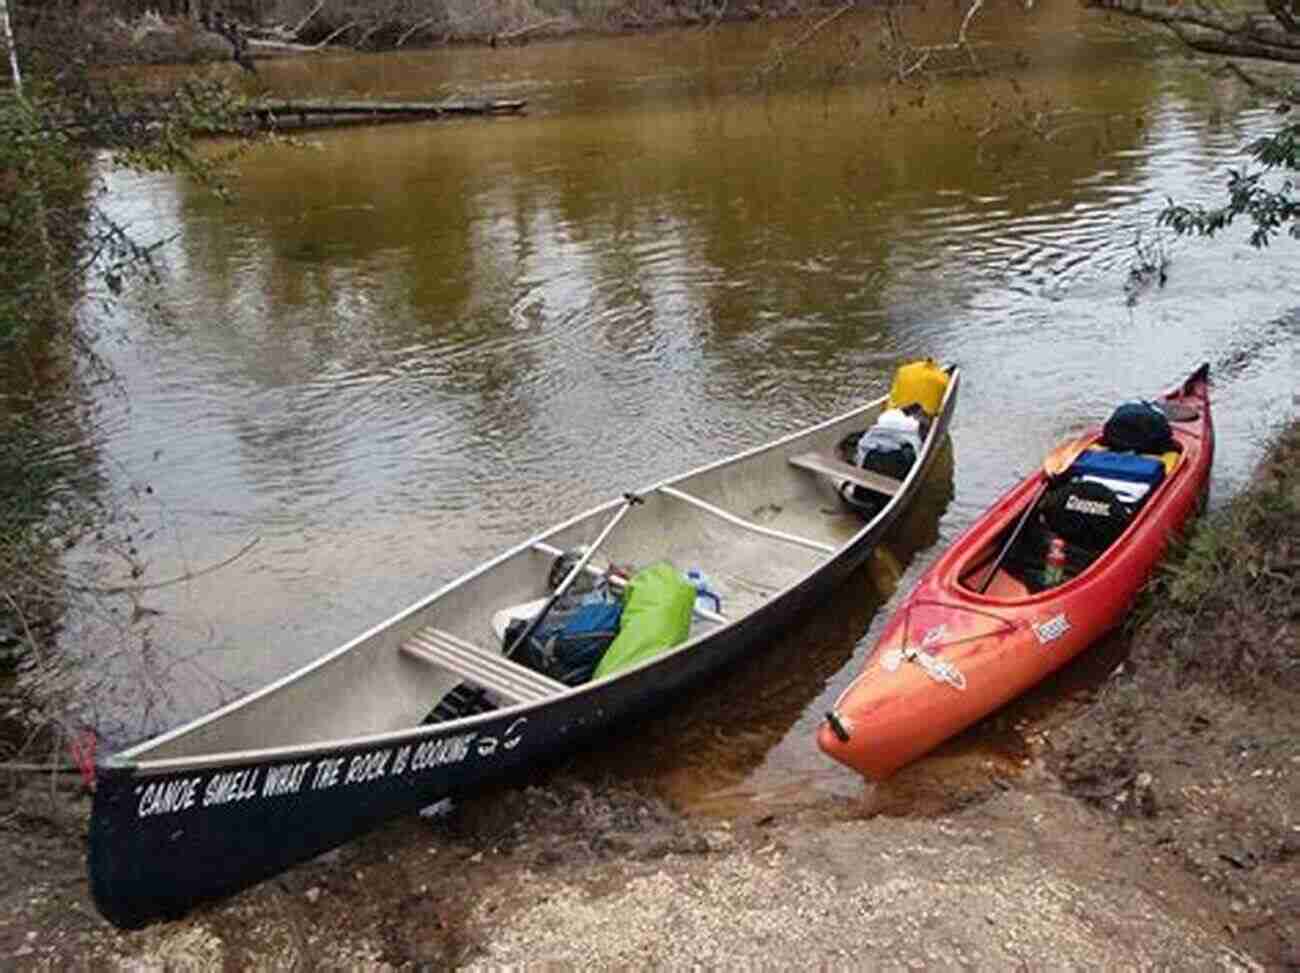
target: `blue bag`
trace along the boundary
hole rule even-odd
[[[1153,486],[1161,482],[1165,474],[1165,466],[1161,460],[1137,454],[1098,450],[1086,450],[1076,458],[1070,469],[1070,473],[1077,476],[1093,476],[1107,479],[1149,484]]]
[[[617,636],[622,609],[620,602],[607,600],[575,601],[564,604],[562,599],[551,611],[530,637],[527,643],[516,650],[515,660],[571,687],[588,681],[604,653]],[[505,646],[511,647],[529,622],[524,619],[515,619],[504,632]]]

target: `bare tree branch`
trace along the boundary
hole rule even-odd
[[[328,45],[335,39],[358,25],[357,21],[352,21],[347,24],[337,29],[330,34],[314,46],[321,49]]]
[[[15,92],[20,95],[23,93],[23,79],[19,65],[7,0],[0,0],[0,39],[3,39],[8,55],[12,82]]]
[[[1289,5],[1289,0],[1265,0],[1266,5],[1275,18],[1289,33],[1300,34],[1300,25],[1297,21],[1293,11]]]
[[[298,37],[306,26],[308,22],[316,16],[325,4],[325,0],[319,0],[314,8],[305,16],[300,21],[292,30],[291,35],[294,37]]]
[[[1245,70],[1239,65],[1234,62],[1229,61],[1224,63],[1219,72],[1223,73],[1232,74],[1252,89],[1269,97],[1285,100],[1292,96],[1292,92],[1263,80]]]
[[[102,595],[128,594],[163,588],[193,580],[220,569],[232,563],[253,548],[261,539],[255,537],[233,554],[218,562],[196,571],[190,571],[174,577],[151,583],[104,587],[91,586],[68,583],[68,587],[74,590]]]
[[[1202,53],[1221,56],[1262,59],[1278,62],[1300,64],[1300,30],[1285,0],[1267,0],[1271,16],[1256,14],[1237,15],[1199,3],[1156,6],[1144,0],[1085,0],[1086,6],[1115,12],[1124,16],[1160,25],[1168,29],[1190,48]]]
[[[416,33],[434,24],[437,18],[428,18],[413,25],[398,38],[394,45],[395,49],[403,46],[407,40]]]
[[[856,0],[849,0],[826,16],[812,25],[777,55],[774,59],[763,66],[758,72],[760,76],[765,75],[784,67],[786,55],[800,48],[829,25],[854,7]]]

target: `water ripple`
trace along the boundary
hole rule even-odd
[[[620,107],[598,84],[539,79],[549,114],[491,126],[416,126],[322,134],[317,153],[276,151],[243,162],[240,204],[216,210],[176,178],[111,177],[110,209],[179,239],[169,289],[183,323],[164,328],[129,310],[110,322],[134,339],[108,349],[130,401],[105,403],[103,423],[117,480],[152,483],[160,526],[147,553],[154,567],[217,561],[255,534],[264,540],[237,568],[159,595],[158,607],[214,655],[236,646],[215,665],[255,681],[300,663],[525,535],[598,501],[770,438],[886,390],[896,363],[923,354],[961,363],[967,375],[956,423],[956,495],[937,528],[949,540],[1053,443],[1127,394],[1144,394],[1204,359],[1219,373],[1225,443],[1217,467],[1229,479],[1249,467],[1259,427],[1274,416],[1290,364],[1280,360],[1300,298],[1286,254],[1255,254],[1236,232],[1208,241],[1164,241],[1170,280],[1128,305],[1123,284],[1164,198],[1208,198],[1245,137],[1271,121],[1263,112],[1231,111],[1212,124],[1204,105],[1150,68],[1120,92],[1087,73],[1068,81],[1101,106],[1093,116],[1072,112],[1059,142],[1029,138],[997,168],[966,130],[903,125],[869,114],[876,91],[741,95]],[[624,93],[650,75],[658,87],[670,69],[652,67],[623,76]],[[1080,142],[1085,122],[1108,139]]]

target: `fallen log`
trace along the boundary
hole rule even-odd
[[[525,39],[530,34],[561,22],[563,18],[553,17],[545,20],[518,28],[514,30],[493,35],[490,42],[493,47],[501,43],[507,44]]]
[[[492,100],[465,102],[400,102],[311,100],[304,101],[282,100],[258,101],[244,110],[244,116],[254,123],[267,128],[279,128],[421,118],[432,118],[456,115],[499,115],[520,113],[526,105],[525,100]]]
[[[285,55],[318,53],[322,51],[321,45],[309,45],[281,40],[274,40],[262,38],[249,38],[246,43],[254,53],[254,57],[263,56]]]

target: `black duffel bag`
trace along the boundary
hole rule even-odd
[[[1116,494],[1103,484],[1087,480],[1070,480],[1048,491],[1041,504],[1043,518],[1048,528],[1071,544],[1099,553],[1107,548],[1125,531],[1134,513]]]

